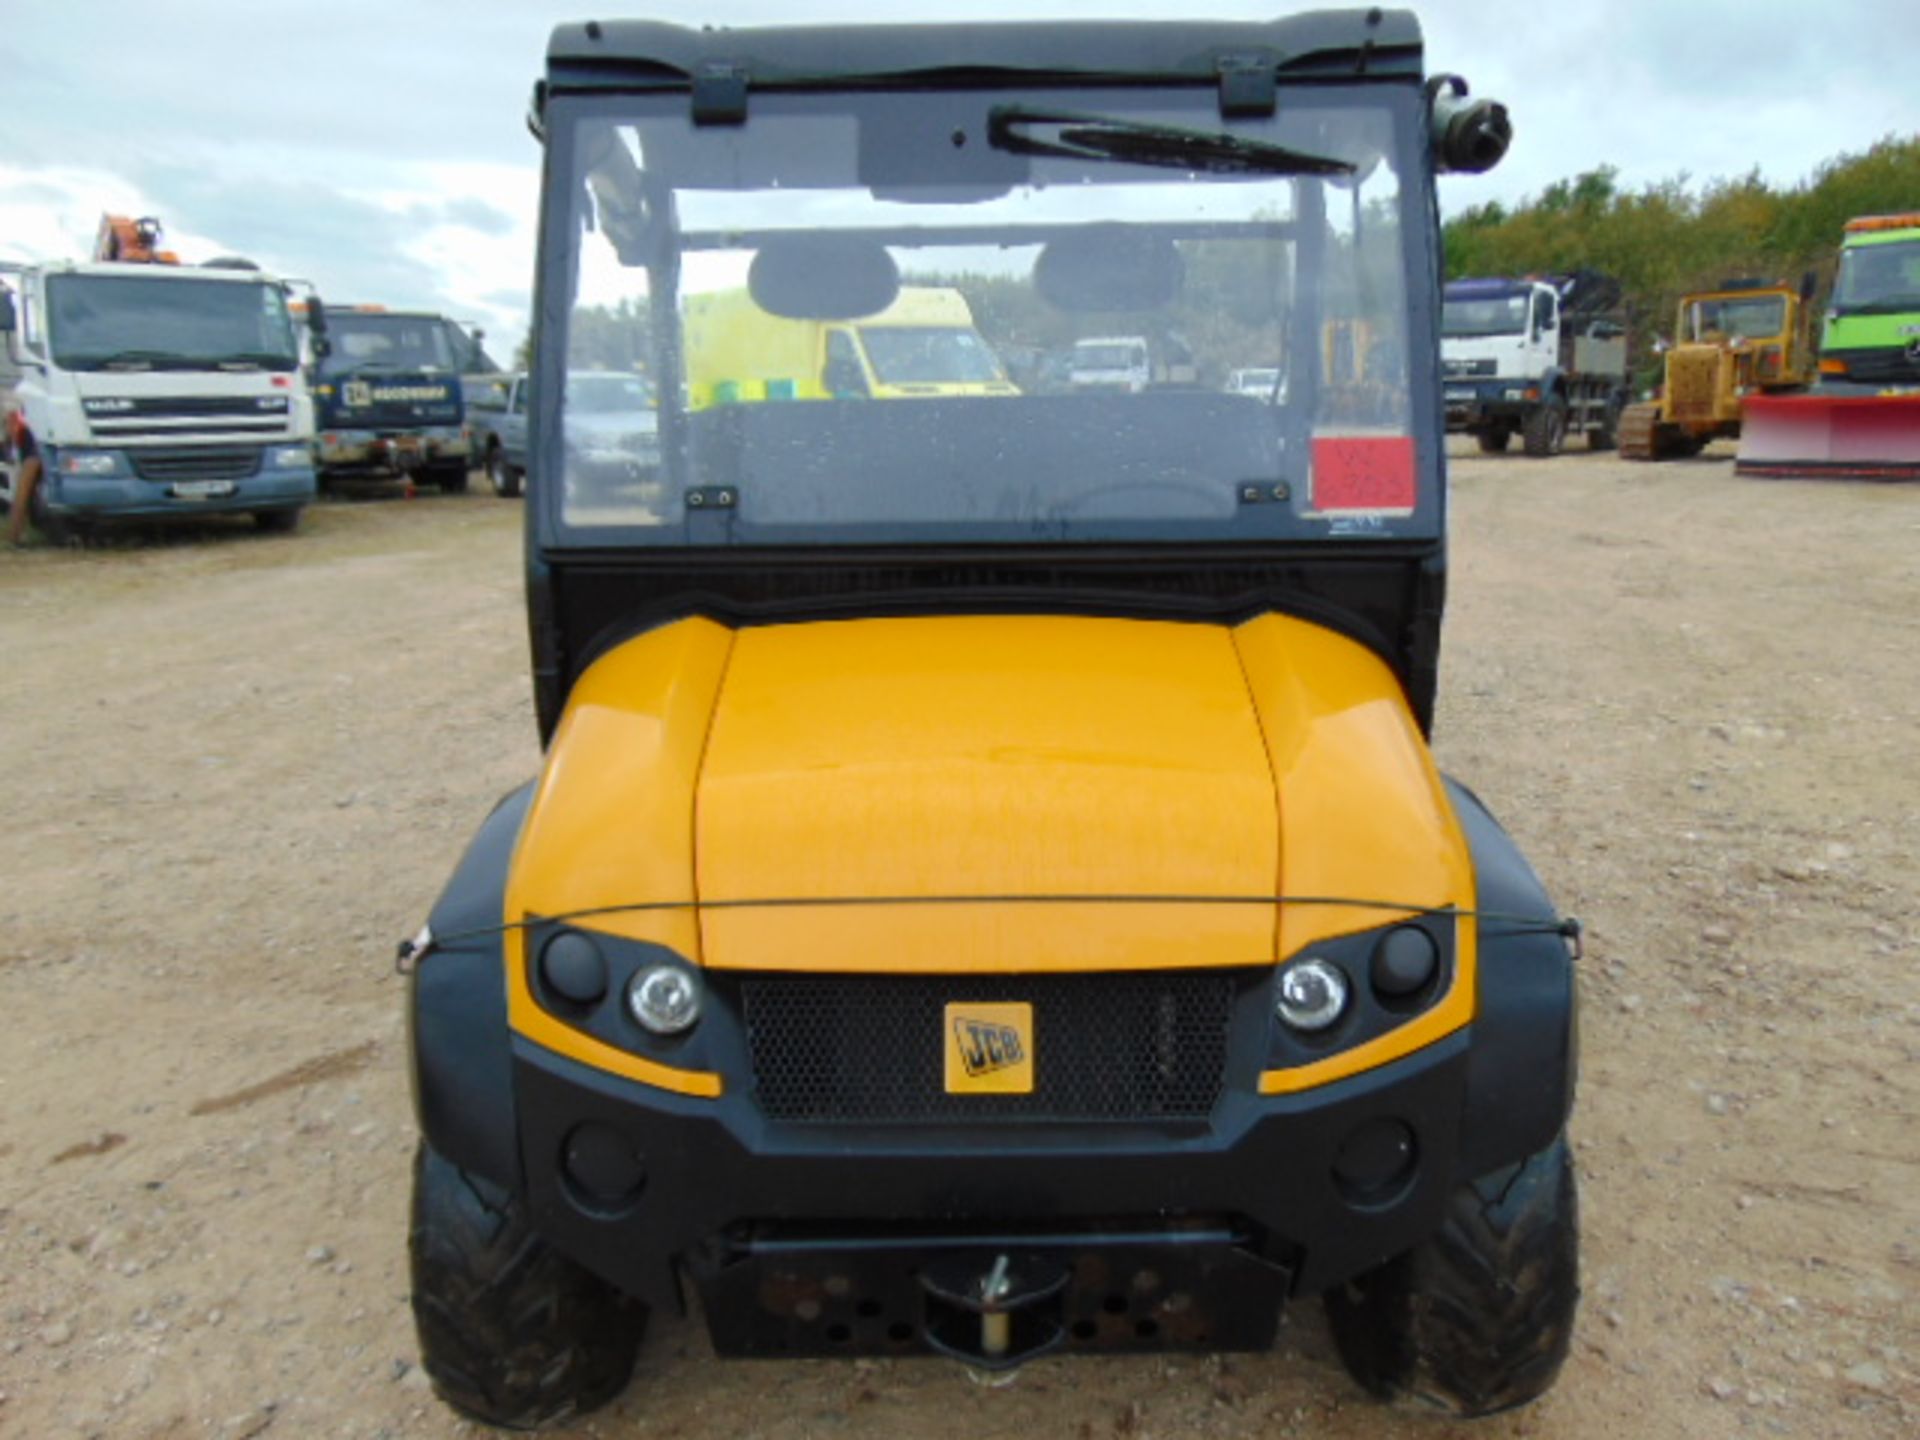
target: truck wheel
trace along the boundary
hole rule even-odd
[[[465,461],[457,465],[443,468],[434,476],[435,482],[442,493],[451,495],[465,493],[469,487],[469,474]]]
[[[507,460],[504,448],[496,446],[488,452],[486,463],[486,473],[495,494],[501,498],[518,498],[522,489],[522,474]]]
[[[1527,415],[1523,423],[1523,441],[1525,453],[1530,457],[1543,458],[1558,455],[1563,450],[1567,420],[1567,412],[1564,400],[1552,400],[1538,406]]]
[[[1487,454],[1495,454],[1507,452],[1512,436],[1512,430],[1504,426],[1498,426],[1480,430],[1475,434],[1480,452]]]
[[[1463,1416],[1485,1415],[1528,1403],[1551,1387],[1568,1353],[1578,1298],[1577,1191],[1565,1135],[1525,1161],[1459,1187],[1451,1198],[1442,1228],[1427,1241],[1325,1295],[1335,1345],[1354,1380],[1381,1399],[1409,1394]]]
[[[455,1409],[487,1424],[519,1429],[539,1428],[592,1410],[615,1398],[630,1378],[647,1312],[554,1249],[531,1230],[520,1198],[454,1166],[423,1141],[416,1150],[410,1247],[413,1310],[424,1369],[441,1399]]]
[[[291,533],[297,529],[301,521],[303,511],[302,507],[294,507],[252,512],[252,517],[257,528],[264,533],[277,534]]]
[[[44,476],[37,473],[28,483],[29,491],[26,504],[27,517],[46,543],[53,546],[65,546],[81,538],[81,530],[72,522],[51,512],[46,499]]]

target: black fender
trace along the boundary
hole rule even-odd
[[[1518,1162],[1544,1149],[1561,1132],[1571,1112],[1578,1067],[1577,1000],[1573,961],[1564,938],[1549,928],[1557,914],[1544,888],[1510,836],[1471,790],[1449,778],[1445,785],[1469,845],[1476,876],[1479,910],[1496,913],[1477,919],[1477,1007],[1472,1032],[1456,1177],[1462,1182]],[[1538,929],[1500,916],[1541,917]]]
[[[436,1151],[459,1167],[517,1192],[521,1179],[502,936],[491,928],[501,924],[505,883],[514,848],[534,791],[532,781],[504,797],[479,829],[432,910],[428,922],[437,942],[411,971],[408,1024],[414,1105],[421,1134]],[[461,940],[462,933],[478,930],[490,932]]]

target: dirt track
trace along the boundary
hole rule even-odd
[[[474,497],[323,507],[290,539],[225,530],[82,553],[0,553],[0,749],[11,760],[0,833],[0,1283],[0,1434],[27,1437],[434,1436],[467,1432],[433,1401],[413,1360],[403,1251],[410,1127],[393,941],[413,930],[487,805],[536,766],[518,574],[518,506]],[[1478,1437],[1897,1436],[1920,1430],[1920,745],[1920,490],[1735,481],[1724,457],[1659,467],[1577,456],[1457,461],[1454,577],[1437,743],[1443,760],[1503,816],[1565,907],[1588,920],[1580,1143],[1587,1295],[1573,1357],[1557,1390],[1533,1409],[1458,1430]],[[1300,1306],[1274,1356],[1040,1363],[997,1391],[940,1362],[716,1364],[693,1326],[660,1323],[620,1405],[569,1433],[608,1436],[1440,1436],[1457,1432],[1421,1415],[1379,1410],[1342,1377],[1316,1306]]]

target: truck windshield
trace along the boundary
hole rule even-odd
[[[1832,306],[1836,312],[1863,314],[1920,311],[1920,239],[1852,245],[1842,251]]]
[[[1686,338],[1696,342],[1716,338],[1768,339],[1780,335],[1786,325],[1786,300],[1782,295],[1752,297],[1701,299],[1688,305]]]
[[[1406,276],[1426,274],[1425,175],[1414,87],[1322,86],[1285,98],[1276,117],[1222,123],[1212,92],[1140,89],[1022,96],[1023,104],[1103,112],[1081,128],[1129,142],[1036,154],[995,93],[757,92],[745,125],[694,126],[683,99],[557,96],[549,118],[548,211],[562,207],[564,243],[543,252],[545,293],[573,297],[563,325],[544,319],[539,350],[551,373],[640,368],[658,395],[658,443],[641,465],[595,466],[587,397],[549,383],[534,425],[547,539],[559,545],[758,545],[1431,535],[1440,529],[1438,484],[1421,486],[1415,448],[1435,445],[1411,370],[1430,343],[1411,334]],[[1235,373],[1253,368],[1292,376],[1281,403],[1244,393]],[[1081,384],[1077,374],[1099,364],[1130,371],[1127,385]]]
[[[326,315],[332,352],[320,361],[319,370],[322,375],[342,375],[362,371],[401,370],[455,370],[457,361],[443,321],[438,318],[331,308]]]
[[[1146,354],[1143,348],[1120,345],[1083,345],[1076,347],[1074,361],[1076,367],[1085,370],[1122,370],[1146,365]]]
[[[297,367],[297,349],[284,293],[277,284],[213,279],[169,270],[149,276],[55,274],[47,280],[48,332],[54,362],[68,370],[115,368],[212,370],[222,368],[255,368],[289,372]]]
[[[877,378],[884,383],[988,383],[1006,379],[997,356],[973,330],[966,328],[887,326],[861,326],[860,335]]]
[[[1527,297],[1524,291],[1507,295],[1488,297],[1457,297],[1450,294],[1443,302],[1442,335],[1449,338],[1486,337],[1524,333],[1527,322]]]

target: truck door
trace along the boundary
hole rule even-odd
[[[1531,378],[1542,375],[1559,361],[1558,307],[1555,293],[1548,289],[1536,289],[1531,335],[1532,363],[1529,372]]]

